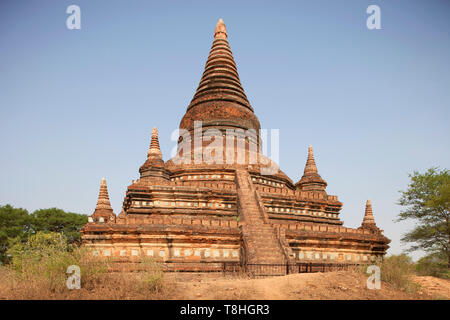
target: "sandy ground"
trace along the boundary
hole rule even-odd
[[[421,291],[427,294],[435,297],[438,299],[450,299],[450,280],[442,279],[430,276],[413,276],[413,280],[421,286]]]
[[[409,293],[394,288],[383,282],[380,290],[371,290],[366,287],[367,276],[355,272],[343,271],[338,272],[293,274],[281,277],[274,277],[258,279],[250,279],[242,277],[226,278],[216,275],[202,276],[198,275],[168,274],[165,279],[175,284],[177,290],[174,290],[171,299],[211,299],[215,300],[226,299],[268,299],[281,300],[336,299],[340,300],[353,299],[391,299],[395,300],[414,299],[450,299],[450,281],[431,277],[415,277],[414,280],[421,285],[417,292]]]
[[[252,279],[244,276],[224,276],[219,273],[204,274],[176,273],[164,273],[161,290],[149,290],[142,287],[141,274],[137,273],[124,273],[112,274],[100,283],[91,288],[83,288],[79,290],[67,290],[57,293],[52,293],[43,289],[39,283],[19,282],[14,285],[8,274],[0,275],[0,300],[7,299],[122,299],[151,299],[164,300],[169,299],[192,300],[225,300],[229,299],[244,300],[263,300],[267,299],[280,300],[372,300],[381,299],[386,300],[429,299],[450,299],[450,281],[428,276],[414,276],[413,279],[419,286],[414,292],[407,292],[395,288],[386,283],[382,282],[380,290],[371,290],[366,287],[367,275],[355,271],[335,271],[337,272],[295,274],[284,276]]]

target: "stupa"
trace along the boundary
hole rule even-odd
[[[375,224],[370,201],[367,202],[364,220],[360,228],[345,228],[339,216],[342,205],[337,196],[326,194],[327,182],[319,175],[312,148],[309,148],[303,175],[296,184],[279,169],[277,164],[261,153],[260,123],[243,89],[229,44],[227,31],[223,19],[218,20],[214,33],[214,39],[199,86],[180,123],[177,155],[165,163],[160,149],[157,129],[153,128],[146,160],[139,170],[140,178],[128,186],[121,213],[116,218],[110,205],[105,180],[102,180],[97,207],[82,231],[83,244],[92,248],[95,255],[110,257],[122,262],[137,263],[147,256],[162,262],[169,270],[198,271],[222,270],[224,263],[293,265],[306,262],[334,264],[351,263],[367,263],[383,257],[390,241]]]

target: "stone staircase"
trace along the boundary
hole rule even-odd
[[[276,235],[274,228],[269,224],[268,220],[258,202],[255,188],[254,188],[247,170],[236,170],[236,181],[238,189],[238,194],[239,210],[240,216],[243,222],[241,226],[245,249],[245,255],[244,259],[246,264],[286,264],[286,259],[282,246]]]

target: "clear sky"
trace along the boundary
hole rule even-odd
[[[399,245],[400,235],[414,225],[407,222],[397,223],[393,221],[401,208],[396,204],[400,190],[407,188],[409,173],[415,170],[423,171],[432,166],[450,168],[449,129],[450,106],[450,1],[377,0],[329,1],[115,1],[84,0],[35,1],[1,0],[0,5],[0,204],[10,204],[30,210],[51,207],[87,214],[92,213],[96,203],[100,179],[106,176],[113,210],[119,214],[127,186],[139,176],[138,169],[145,162],[152,126],[158,126],[164,159],[168,160],[174,143],[169,136],[177,127],[198,85],[211,45],[216,21],[222,16],[228,29],[228,37],[245,91],[264,129],[280,128],[280,167],[295,183],[303,173],[309,143],[313,145],[319,172],[328,183],[327,193],[338,196],[344,204],[341,217],[347,227],[357,227],[361,224],[366,199],[372,199],[375,220],[392,241],[389,253],[399,253],[405,248]],[[81,30],[68,30],[66,9],[71,3],[81,7]],[[381,30],[368,30],[366,9],[371,3],[381,7]]]

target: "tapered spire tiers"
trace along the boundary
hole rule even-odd
[[[362,228],[368,229],[379,230],[379,229],[376,225],[373,214],[371,201],[369,200],[367,200],[366,204],[365,213],[361,227]]]
[[[158,134],[157,128],[155,127],[153,127],[151,139],[150,147],[148,151],[148,158],[162,159],[162,154],[160,148]]]
[[[202,125],[205,130],[209,127],[213,127],[219,129],[234,128],[251,129],[260,129],[260,124],[248,100],[240,81],[236,65],[228,41],[228,34],[223,20],[219,18],[214,31],[214,40],[205,67],[204,71],[197,90],[191,102],[187,108],[187,111],[180,124],[181,129],[193,130],[194,121],[202,121]]]
[[[97,203],[96,208],[96,210],[111,210],[112,212],[112,208],[110,202],[107,188],[106,179],[102,178],[100,186],[100,189]]]
[[[107,188],[106,179],[102,178],[99,192],[97,204],[94,212],[92,216],[93,222],[105,222],[113,220],[115,216],[112,208],[110,202]]]
[[[162,167],[164,166],[164,162],[162,158],[162,153],[160,149],[158,134],[157,128],[155,126],[152,130],[152,132],[150,146],[147,153],[147,159],[145,163],[141,166],[140,170],[141,174],[143,169],[144,170],[153,167]]]
[[[313,150],[312,146],[310,145],[308,148],[308,155],[307,160],[304,171],[304,175],[308,175],[317,174],[317,169],[314,157]]]
[[[306,191],[324,191],[327,185],[326,181],[322,179],[318,172],[314,157],[313,150],[311,144],[308,149],[308,155],[303,175],[299,182],[295,186],[299,189]]]
[[[160,149],[158,134],[157,128],[155,126],[152,131],[150,146],[147,153],[147,159],[145,163],[141,167],[139,170],[142,178],[149,177],[163,177],[164,179],[168,179],[167,173],[165,173],[164,166],[164,162],[162,158],[162,153]]]

